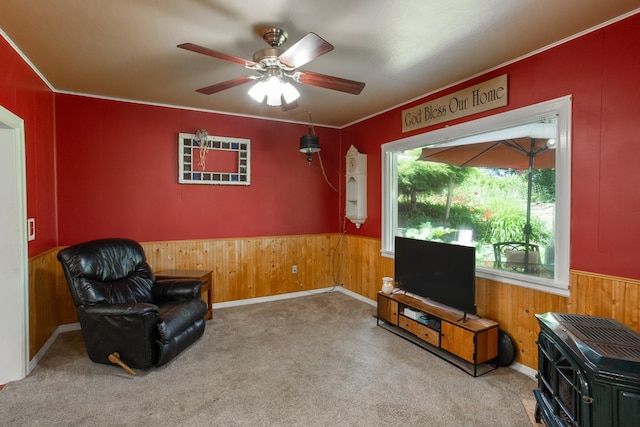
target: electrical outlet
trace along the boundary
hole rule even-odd
[[[297,274],[297,266],[298,265],[294,264],[292,266],[292,274]]]
[[[28,218],[27,225],[28,237],[28,241],[32,241],[35,240],[35,218]]]

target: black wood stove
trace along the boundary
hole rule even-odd
[[[538,339],[538,389],[533,392],[537,402],[536,419],[543,422],[548,426],[640,426],[640,333],[613,319],[591,316],[560,313],[547,313],[542,315],[536,315],[541,328]]]

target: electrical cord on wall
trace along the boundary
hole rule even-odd
[[[333,250],[332,259],[332,279],[334,284],[332,288],[326,292],[333,292],[337,286],[343,286],[343,283],[340,283],[340,276],[342,269],[344,258],[346,227],[346,215],[343,217],[342,232],[338,241]],[[320,154],[318,151],[318,155],[322,172],[326,182],[335,192],[340,192],[329,181],[324,168]],[[297,273],[296,276],[296,283],[305,291],[316,294],[303,287],[305,286],[297,281]],[[340,249],[337,270],[336,267],[336,255],[338,255],[338,249]]]
[[[344,259],[344,252],[346,229],[346,224],[344,224],[343,232],[341,234],[337,244],[333,249],[332,260],[332,274],[333,286],[329,289],[322,293],[327,293],[335,291],[335,288],[343,286],[343,283],[340,283],[340,276]],[[297,272],[296,275],[296,283],[302,290],[314,295],[319,293],[305,288],[304,285],[297,280]],[[336,256],[338,253],[338,249],[340,249],[339,255],[338,266],[336,271]],[[346,223],[346,216],[344,221]]]
[[[344,259],[345,238],[346,232],[346,214],[343,218],[343,229],[340,237],[338,242],[335,247],[333,252],[332,263],[332,275],[334,283],[334,287],[337,286],[344,286],[340,281],[340,275],[342,270],[342,266]],[[337,271],[336,273],[335,266],[335,262],[336,254],[340,246],[340,251]]]
[[[327,183],[335,192],[339,192],[339,190],[334,187],[329,181],[324,168],[321,156],[319,150],[318,152],[318,157],[322,173]]]
[[[346,215],[343,218],[343,223],[342,232],[340,238],[333,251],[332,260],[332,278],[334,283],[334,287],[343,285],[340,281],[340,276],[342,269],[343,260],[344,256],[344,249],[346,229]],[[326,182],[335,192],[339,192],[339,190],[331,184],[327,176],[322,160],[320,152],[318,152],[318,157],[322,173]],[[338,252],[338,248],[340,248],[339,258],[337,272],[336,269],[336,263],[335,259]]]

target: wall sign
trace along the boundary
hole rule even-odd
[[[178,163],[179,169],[178,183],[187,184],[245,185],[250,185],[250,140],[237,138],[214,136],[207,136],[203,139],[193,134],[179,133]]]
[[[462,117],[500,107],[508,104],[508,83],[507,74],[498,77],[459,91],[402,111],[402,132],[407,132]]]

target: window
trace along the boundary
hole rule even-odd
[[[394,256],[394,236],[402,236],[476,246],[476,274],[481,277],[568,296],[569,266],[571,97],[558,99],[429,132],[382,145],[383,173],[382,251],[384,256]]]

